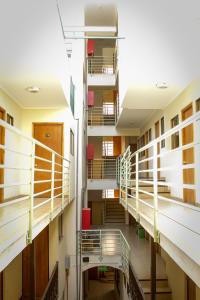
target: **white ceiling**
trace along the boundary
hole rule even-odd
[[[154,109],[128,109],[124,108],[121,113],[117,124],[117,127],[124,128],[140,128],[144,126],[158,110]]]
[[[7,0],[1,5],[0,14],[0,34],[1,38],[0,57],[0,84],[6,92],[10,95],[24,108],[37,107],[55,107],[66,106],[66,92],[64,88],[67,77],[65,58],[66,57],[63,38],[56,5],[56,1],[42,0],[21,0],[19,1]],[[40,87],[40,92],[36,94],[31,94],[24,90],[33,85]]]

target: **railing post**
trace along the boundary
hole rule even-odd
[[[100,237],[100,260],[104,259],[103,258],[103,254],[102,245],[102,231],[101,230],[99,231]]]
[[[68,180],[67,178],[68,184],[68,201],[70,204],[71,200],[71,189],[70,191],[71,186],[70,182],[71,178],[71,161],[69,162],[68,175],[67,173],[68,177]]]
[[[55,179],[55,153],[52,152],[52,161],[51,176],[51,206],[50,219],[54,218],[53,217],[54,205],[54,195]]]
[[[158,242],[158,231],[157,227],[158,217],[158,162],[157,158],[158,160],[157,154],[158,156],[157,142],[155,142],[153,146],[153,181],[154,199],[154,242]]]
[[[27,236],[27,244],[32,243],[32,239],[33,233],[32,235],[33,229],[33,225],[34,203],[34,187],[35,169],[35,143],[33,140],[32,144],[31,159],[31,171],[30,188],[30,198],[29,215],[29,228]]]
[[[136,221],[139,222],[139,154],[137,151],[136,156],[135,162],[136,164],[136,186],[135,184],[136,190]]]
[[[121,188],[122,182],[122,177],[121,179],[122,173],[122,161],[120,157],[119,164],[119,185],[120,189],[119,192],[119,202],[122,203],[122,198],[121,200],[122,196],[121,198],[122,190],[122,186]]]
[[[65,171],[64,164],[64,160],[62,157],[62,202],[61,207],[62,211],[64,208],[64,194],[65,182],[64,178],[65,180]]]
[[[128,203],[128,163],[126,158],[125,169],[125,191],[126,191],[125,196],[126,198],[125,197],[126,203],[126,209],[127,211]]]

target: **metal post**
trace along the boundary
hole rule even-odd
[[[125,176],[125,181],[126,179],[125,187],[126,193],[125,197],[127,198],[125,198],[126,204],[126,211],[128,207],[128,163],[126,159],[125,167],[126,165],[125,169],[126,167]]]
[[[100,231],[100,260],[102,260],[103,256],[102,243],[102,232],[100,229],[99,233]]]
[[[153,180],[154,198],[154,241],[157,242],[158,242],[158,231],[157,226],[158,202],[158,160],[157,162],[158,156],[157,158],[158,151],[157,146],[157,142],[155,142],[153,146]]]
[[[68,174],[69,172],[68,177],[68,181],[67,179],[68,183],[68,201],[70,204],[71,200],[71,189],[70,191],[71,186],[70,182],[71,178],[70,174],[71,176],[70,172],[71,174],[71,161],[70,160],[69,165]]]
[[[119,202],[122,203],[122,194],[121,196],[122,192],[122,186],[121,188],[122,182],[122,177],[121,179],[122,173],[122,161],[120,158],[119,164],[120,168],[119,166],[119,187],[120,185],[119,197],[119,199],[120,197]]]
[[[150,240],[151,238],[151,300],[156,300],[156,243],[155,243],[153,238],[151,236]]]
[[[65,182],[64,178],[65,180],[65,171],[64,164],[64,160],[62,157],[62,202],[61,207],[62,211],[64,208],[64,194]]]
[[[54,205],[54,187],[55,183],[54,185],[55,181],[55,153],[52,153],[52,162],[51,177],[51,206],[50,219],[54,218],[53,217]]]
[[[135,159],[136,165],[136,186],[135,184],[136,190],[136,221],[139,222],[139,154],[137,151],[136,156],[136,161]]]
[[[35,169],[35,143],[33,140],[32,145],[31,162],[31,169],[30,176],[31,174],[30,185],[30,199],[29,216],[29,229],[27,237],[27,244],[32,243],[32,239],[33,233],[32,235],[33,227],[33,220],[34,200],[34,187]]]

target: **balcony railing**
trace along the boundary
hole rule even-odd
[[[91,126],[114,126],[116,122],[116,110],[114,104],[109,107],[110,108],[100,107],[92,107],[88,109],[88,125]]]
[[[58,261],[55,266],[51,276],[49,280],[48,284],[42,297],[41,300],[57,300],[58,298]]]
[[[2,252],[16,241],[22,238],[29,244],[35,236],[34,228],[39,226],[40,222],[49,221],[55,217],[58,213],[62,211],[71,200],[70,193],[70,161],[38,141],[26,135],[21,131],[1,120],[0,121],[0,129],[5,131],[5,142],[2,138],[0,146],[0,152],[2,163],[0,166],[1,175],[0,194],[0,250],[0,258]]]
[[[132,153],[129,146],[120,159],[120,175],[118,179],[120,188],[120,201],[127,210],[153,235],[156,242],[159,242],[161,236],[166,238],[180,249],[191,258],[196,263],[200,265],[199,253],[195,245],[200,244],[200,215],[199,200],[200,182],[199,177],[200,168],[199,164],[200,154],[200,137],[199,133],[200,123],[200,112],[198,112],[164,134],[151,142],[134,153]],[[173,141],[173,136],[178,133],[179,137],[179,144],[174,150]],[[165,140],[165,148],[161,149],[161,141]],[[186,274],[189,271],[185,270]]]
[[[130,249],[129,245],[121,231],[117,229],[107,229],[109,230],[103,229],[105,230],[82,230],[80,233],[80,246],[81,256],[96,256],[100,257],[100,262],[103,257],[110,257],[110,264],[112,261],[112,256],[119,256],[122,269],[129,278],[129,257]]]
[[[116,158],[106,158],[104,159],[99,159],[89,160],[88,163],[88,179],[116,179],[117,169],[117,162]]]
[[[112,56],[92,56],[87,58],[88,62],[88,74],[93,75],[101,74],[108,75],[114,75],[116,70],[116,56],[114,55]]]

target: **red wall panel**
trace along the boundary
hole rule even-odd
[[[87,98],[88,102],[88,106],[90,107],[94,106],[94,98],[95,94],[94,96],[94,91],[90,90],[89,92],[88,90],[88,98],[87,96],[88,100]]]
[[[89,230],[91,225],[91,209],[89,208],[83,208],[82,211],[82,230]]]
[[[92,144],[88,144],[87,147],[86,151],[87,150],[86,152],[88,161],[89,160],[93,160],[94,158],[94,145]]]

